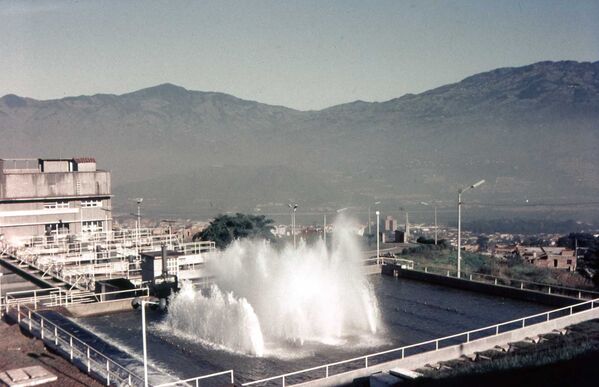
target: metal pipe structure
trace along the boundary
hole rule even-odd
[[[457,249],[458,247],[457,262],[457,277],[461,279],[461,208],[462,204],[461,195],[468,190],[473,189],[483,184],[485,181],[484,179],[479,181],[464,189],[459,189],[458,192],[458,244]]]

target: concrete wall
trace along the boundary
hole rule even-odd
[[[73,170],[73,164],[72,160],[43,160],[42,163],[43,173],[55,172],[69,172]]]
[[[82,222],[100,222],[104,231],[111,229],[112,221],[110,211],[105,211],[97,207],[81,207],[81,201],[91,199],[102,200],[101,207],[106,209],[111,208],[111,176],[109,171],[95,171],[95,163],[89,162],[82,162],[82,167],[91,171],[68,172],[0,173],[0,232],[11,238],[33,235],[43,235],[46,230],[46,225],[59,225],[53,227],[63,227],[68,228],[68,233],[81,233]],[[44,170],[69,170],[71,161],[44,161]]]
[[[75,317],[82,317],[127,311],[133,309],[132,305],[131,305],[133,298],[114,300],[97,303],[68,305],[65,309],[69,315]],[[140,297],[141,299],[145,297]]]
[[[93,172],[68,172],[4,174],[0,175],[0,199],[46,198],[59,198],[61,197],[110,195],[111,191],[111,185],[110,172],[104,171],[95,171]]]
[[[446,347],[436,351],[431,351],[406,357],[406,358],[387,362],[370,367],[344,373],[327,378],[301,384],[299,385],[312,387],[350,385],[354,379],[371,375],[378,372],[384,372],[396,367],[412,370],[422,367],[428,364],[434,364],[443,361],[455,359],[463,355],[468,355],[493,348],[498,345],[503,345],[546,333],[588,320],[599,318],[599,306],[594,309],[540,323],[527,327],[503,333],[496,336],[488,337],[472,341],[468,343]]]
[[[386,275],[396,275],[401,278],[406,278],[465,290],[505,297],[538,303],[551,306],[566,306],[582,301],[574,298],[524,289],[519,289],[501,285],[496,285],[484,283],[440,275],[411,270],[402,269],[398,266],[392,265],[384,265],[382,271]]]
[[[95,198],[101,201],[101,207],[81,207],[81,200],[87,200],[87,198],[75,198],[63,201],[68,204],[68,208],[44,208],[45,201],[33,200],[31,201],[11,202],[0,203],[0,232],[6,235],[7,238],[35,235],[44,235],[46,225],[59,223],[68,224],[70,233],[77,233],[81,232],[82,222],[99,221],[103,226],[104,230],[110,229],[112,222],[111,212],[103,210],[111,208],[111,200],[109,197]]]

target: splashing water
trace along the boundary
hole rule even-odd
[[[302,344],[306,341],[315,341],[332,345],[342,343],[344,337],[366,333],[375,334],[380,328],[380,314],[374,293],[363,272],[359,247],[349,229],[342,224],[336,223],[332,251],[328,252],[322,241],[310,246],[301,241],[297,249],[287,245],[282,251],[277,251],[264,241],[237,240],[227,249],[216,254],[208,262],[208,266],[215,276],[215,284],[206,292],[197,291],[187,285],[171,300],[167,322],[174,330],[250,355],[263,356],[266,342],[281,341]]]

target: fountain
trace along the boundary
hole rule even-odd
[[[215,282],[209,289],[197,290],[187,283],[178,294],[172,296],[165,324],[177,334],[219,346],[235,352],[256,356],[267,356],[270,343],[282,342],[292,345],[300,346],[307,342],[317,342],[329,345],[342,345],[347,337],[366,334],[376,334],[381,327],[378,305],[372,288],[362,270],[362,260],[359,247],[349,228],[341,221],[336,224],[332,248],[329,252],[322,241],[309,245],[301,241],[297,248],[288,245],[279,251],[265,241],[238,240],[224,251],[215,253],[206,263],[215,276]]]

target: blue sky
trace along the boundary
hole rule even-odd
[[[0,0],[0,95],[11,93],[41,99],[96,93],[124,93],[166,82],[177,84],[189,89],[226,92],[242,98],[300,109],[318,109],[354,100],[381,101],[455,82],[469,75],[499,67],[524,65],[543,60],[599,61],[599,1],[424,1],[221,1],[209,2],[187,1],[134,1]]]

